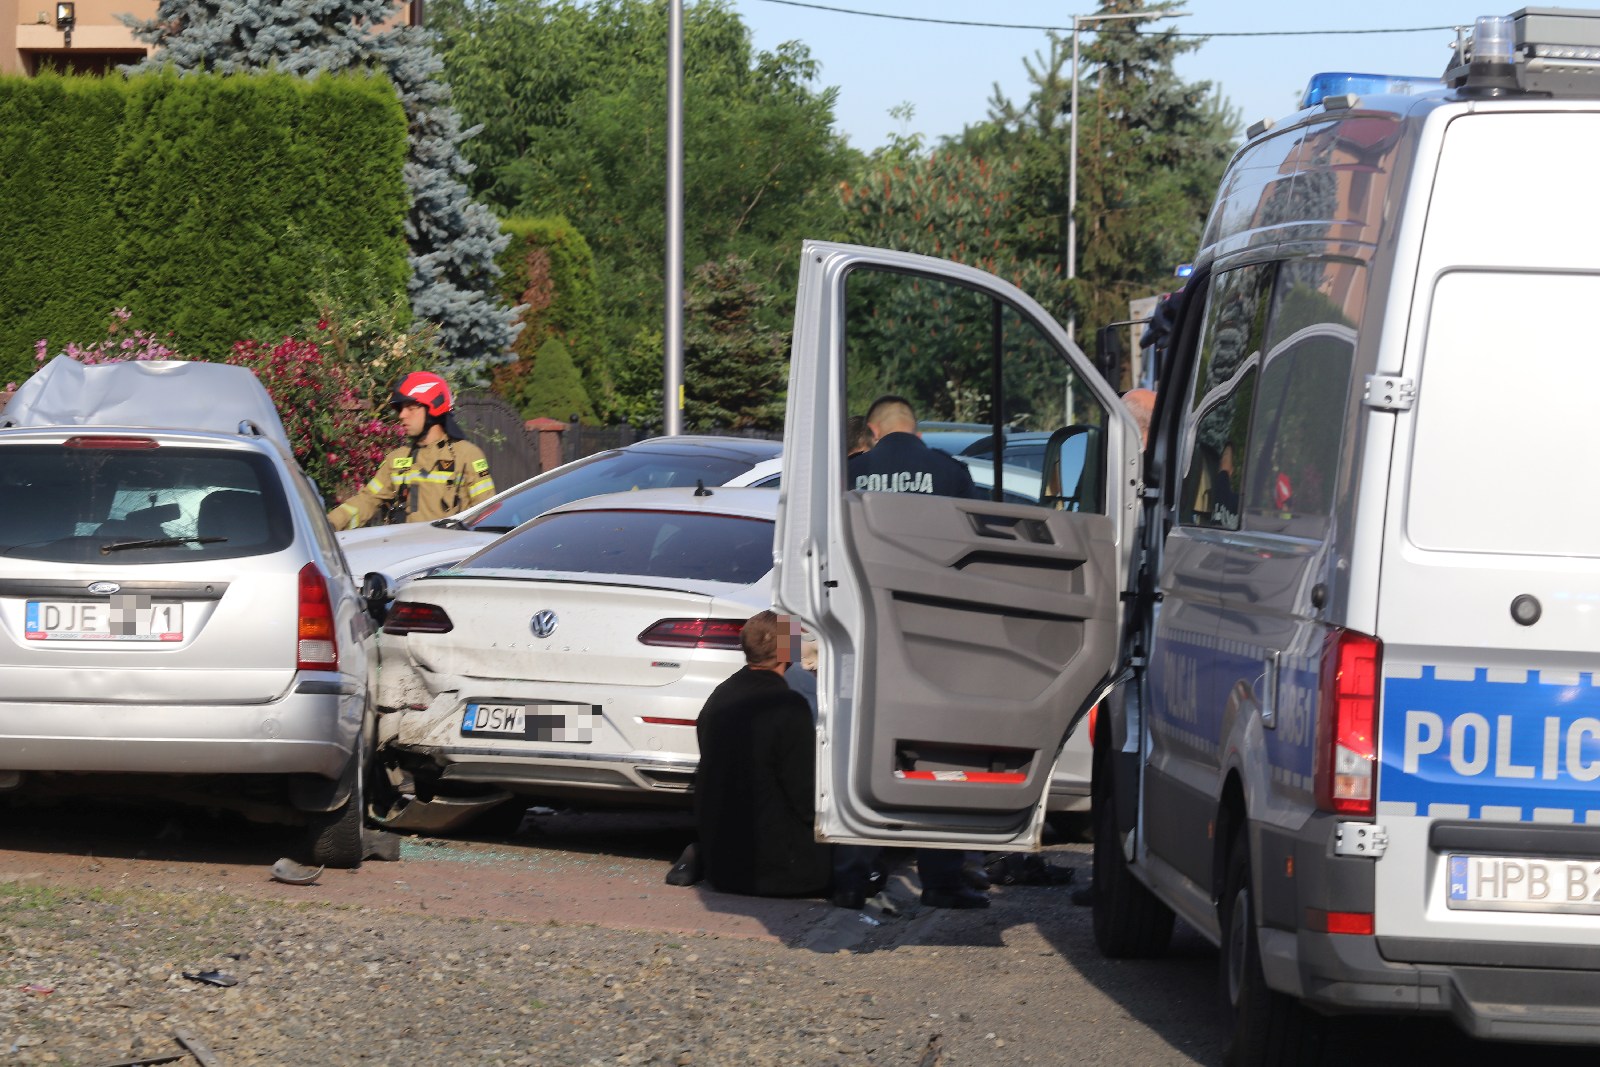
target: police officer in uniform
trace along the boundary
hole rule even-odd
[[[454,514],[491,496],[495,491],[484,452],[465,438],[454,418],[451,391],[442,377],[425,371],[407,374],[396,386],[390,401],[410,441],[386,454],[376,475],[359,491],[328,512],[328,519],[336,531],[372,523],[375,516],[385,523],[428,522]]]
[[[974,484],[967,468],[957,460],[925,444],[918,433],[916,416],[910,402],[897,395],[885,395],[874,401],[867,413],[866,422],[875,442],[869,450],[853,455],[848,461],[848,487],[860,491],[906,492],[961,497],[975,497]]]
[[[869,450],[850,456],[847,467],[848,488],[865,492],[897,492],[962,497],[977,496],[970,473],[962,463],[922,442],[913,407],[904,397],[887,394],[873,402],[865,419],[875,442]],[[917,864],[923,885],[922,904],[932,907],[967,909],[988,907],[990,901],[969,880],[963,869],[967,858],[960,850],[918,849]],[[854,876],[860,881],[860,869],[870,862],[869,857],[847,852],[837,867],[855,866]],[[835,903],[841,906],[861,906],[842,889],[835,894]],[[839,869],[837,881],[844,883],[847,870]]]

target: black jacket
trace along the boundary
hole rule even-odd
[[[705,878],[720,891],[763,896],[806,896],[826,891],[831,877],[828,847],[814,840],[815,741],[812,716],[806,700],[777,673],[746,666],[718,686],[701,711],[696,729],[701,754],[693,795]]]
[[[972,497],[976,495],[970,473],[961,462],[927,445],[915,434],[904,432],[885,434],[870,450],[851,457],[848,464],[848,488],[863,491],[911,492],[943,496]]]

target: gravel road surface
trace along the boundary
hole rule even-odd
[[[1102,960],[1093,947],[1089,910],[1070,905],[1067,886],[999,886],[989,910],[964,912],[928,910],[915,903],[914,867],[900,870],[891,887],[902,914],[865,916],[818,901],[759,900],[663,885],[665,869],[692,833],[679,813],[535,814],[509,842],[407,838],[399,862],[369,862],[358,871],[328,871],[311,887],[275,883],[268,868],[298,840],[286,832],[186,813],[69,807],[8,811],[0,847],[0,1063],[109,1065],[176,1055],[178,1064],[826,1065],[1215,1064],[1222,1058],[1215,951],[1182,927],[1168,959],[1127,963]],[[1445,1026],[1410,1022],[1341,1024],[1328,1062],[1405,1063],[1448,1056],[1471,1063],[1482,1050]],[[1087,845],[1056,845],[1049,858],[1087,877]],[[1549,1058],[1549,1050],[1504,1050],[1503,1055]]]

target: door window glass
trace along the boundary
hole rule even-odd
[[[1365,294],[1365,268],[1355,263],[1303,261],[1285,264],[1280,271],[1268,329],[1270,344],[1264,358],[1250,436],[1244,522],[1249,529],[1317,536],[1333,508],[1361,304]]]
[[[945,279],[865,268],[853,271],[846,280],[846,391],[849,414],[865,416],[876,398],[892,394],[907,399],[916,416],[923,444],[950,456],[973,482],[974,495],[985,499],[1103,513],[1103,438],[1107,414],[1097,395],[1075,373],[1069,359],[1052,335],[1015,307],[985,293]],[[1044,458],[1048,450],[1062,458],[1049,470]]]
[[[1259,265],[1219,274],[1210,288],[1186,427],[1184,481],[1179,518],[1185,524],[1234,530],[1240,529],[1241,489],[1246,483],[1246,458],[1251,413],[1264,340],[1273,266]]]

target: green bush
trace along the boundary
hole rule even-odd
[[[525,418],[552,418],[567,421],[575,414],[581,422],[594,423],[595,415],[577,369],[566,347],[559,339],[552,337],[539,349],[521,396],[520,408]]]
[[[561,340],[580,374],[590,409],[608,409],[612,391],[611,370],[603,348],[599,292],[595,284],[593,255],[585,238],[564,217],[504,219],[500,228],[512,239],[497,261],[502,270],[499,282],[501,298],[514,305],[523,305],[522,320],[525,325],[513,348],[517,359],[496,377],[501,392],[515,404],[525,391],[529,374],[546,343],[553,338]]]
[[[179,77],[165,73],[132,77],[0,77],[0,210],[11,223],[7,257],[0,257],[0,379],[19,379],[31,370],[35,343],[46,337],[52,349],[102,335],[106,314],[119,305],[133,309],[141,323],[192,358],[224,359],[237,340],[280,337],[316,314],[311,280],[344,269],[371,280],[376,303],[404,293],[409,271],[403,225],[409,202],[403,175],[407,135],[405,115],[390,83],[366,73],[306,80],[280,74]]]

